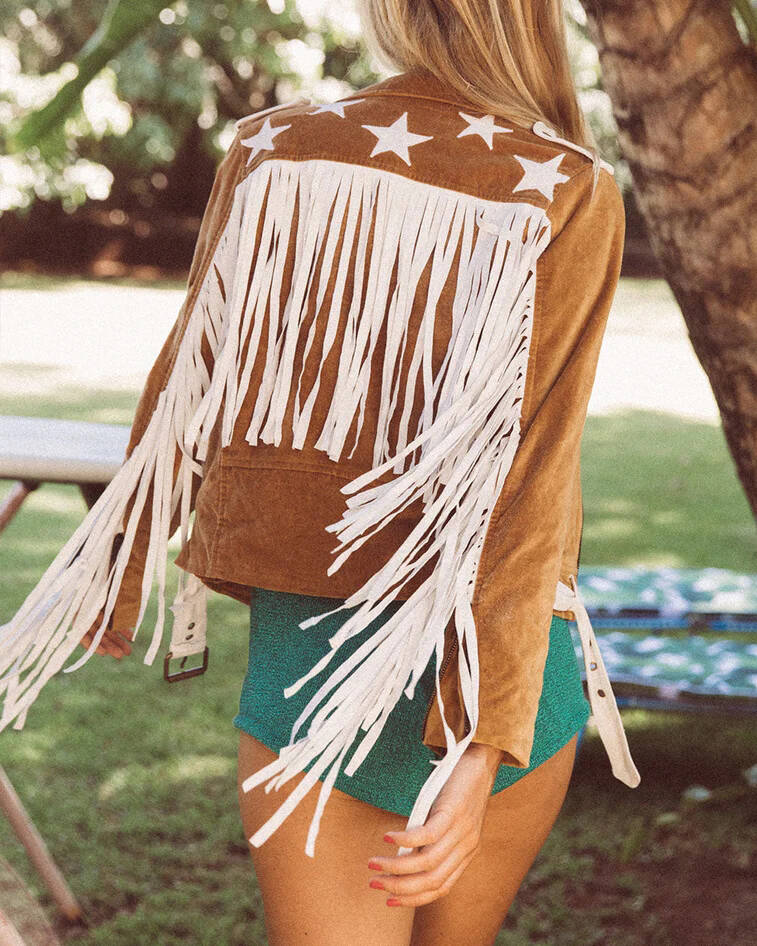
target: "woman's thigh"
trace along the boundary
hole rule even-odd
[[[448,894],[428,904],[416,908],[411,946],[492,946],[522,882],[555,823],[565,797],[574,765],[577,733],[564,747],[530,773],[490,798],[483,825],[480,849]]]
[[[409,946],[414,909],[387,907],[386,893],[367,886],[373,874],[367,866],[371,857],[380,854],[386,846],[382,839],[386,831],[404,829],[408,818],[377,808],[333,788],[321,820],[313,859],[304,854],[305,841],[322,782],[317,783],[264,845],[249,848],[263,899],[269,946],[390,946]],[[240,785],[249,774],[276,758],[276,753],[245,732],[240,731],[238,766],[238,790],[240,811],[246,837],[251,837],[296,786],[302,776],[297,776],[277,791],[266,792],[263,784],[244,794]]]

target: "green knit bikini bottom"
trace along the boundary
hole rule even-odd
[[[403,603],[391,602],[367,629],[366,633],[346,641],[327,668],[287,699],[282,690],[306,673],[329,649],[328,640],[358,607],[330,615],[304,631],[297,625],[306,618],[337,608],[344,600],[253,588],[250,612],[249,661],[234,725],[277,752],[289,742],[294,722],[323,681],[332,672],[341,653],[346,659],[368,635],[379,628]],[[410,701],[404,693],[389,716],[380,737],[352,777],[339,772],[334,787],[382,809],[409,817],[417,795],[432,770],[430,762],[437,757],[421,740],[422,731],[429,702],[435,691],[435,657],[433,653]],[[553,614],[550,629],[550,637],[529,768],[524,769],[501,764],[491,794],[502,791],[552,756],[586,725],[591,709],[585,695],[568,620]]]

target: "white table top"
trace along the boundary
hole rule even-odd
[[[48,482],[81,482],[108,483],[123,463],[130,430],[129,426],[46,418],[0,415],[0,479],[24,479]]]

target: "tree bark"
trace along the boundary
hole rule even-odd
[[[752,510],[757,515],[757,54],[742,42],[726,0],[580,0],[587,14],[590,34],[599,51],[605,87],[612,101],[622,149],[631,169],[637,202],[648,226],[651,242],[685,319],[692,345],[711,383],[722,419],[725,436]]]

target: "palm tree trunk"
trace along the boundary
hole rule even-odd
[[[583,0],[591,37],[599,49],[605,87],[612,101],[622,149],[631,169],[637,201],[648,227],[652,244],[683,313],[694,349],[708,376],[721,414],[725,436],[752,509],[757,517],[757,54],[741,40],[727,0]]]

